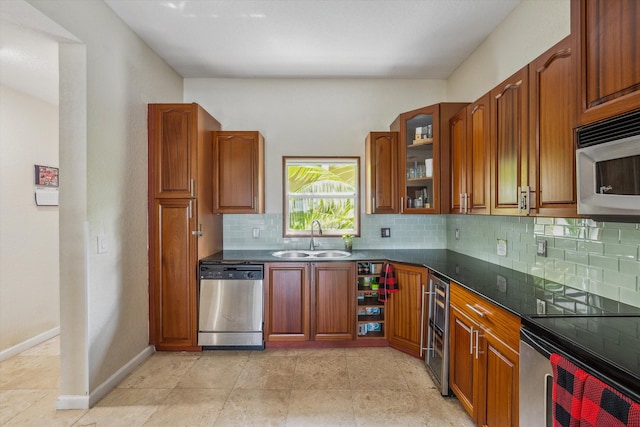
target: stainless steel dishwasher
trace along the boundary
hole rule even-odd
[[[263,265],[249,264],[225,264],[201,262],[199,270],[200,281],[199,304],[199,323],[198,344],[205,349],[222,348],[264,349],[263,318],[263,278],[264,270]]]

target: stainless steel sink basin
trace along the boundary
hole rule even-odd
[[[309,253],[305,251],[293,250],[286,250],[282,251],[274,252],[271,254],[276,257],[285,258],[304,258],[309,257]]]
[[[351,256],[350,252],[335,250],[328,250],[326,251],[320,251],[316,252],[316,257],[319,258],[342,258]]]
[[[317,258],[326,259],[345,258],[353,255],[349,252],[337,250],[312,251],[296,250],[284,250],[271,253],[273,256],[281,258]]]

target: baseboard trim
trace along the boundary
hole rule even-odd
[[[54,328],[37,335],[7,349],[0,351],[0,361],[6,360],[50,339],[60,334],[60,326]]]
[[[60,395],[56,402],[56,409],[60,410],[77,409],[88,409],[92,407],[97,403],[109,392],[119,384],[128,375],[145,360],[155,352],[154,346],[148,346],[123,366],[104,382],[94,389],[88,396],[78,395]]]

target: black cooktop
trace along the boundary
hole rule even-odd
[[[572,354],[577,359],[583,361],[597,371],[611,378],[635,394],[640,395],[640,316],[629,315],[577,316],[527,316],[522,319],[524,326]]]

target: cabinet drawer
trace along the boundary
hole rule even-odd
[[[450,294],[450,298],[451,304],[481,326],[485,331],[490,333],[502,341],[513,349],[518,351],[519,347],[519,339],[520,321],[518,317],[498,307],[492,303],[454,283],[451,283]]]

